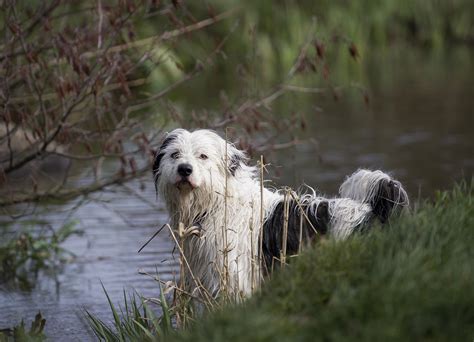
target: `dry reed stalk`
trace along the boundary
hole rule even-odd
[[[263,204],[263,174],[264,168],[263,159],[263,155],[261,155],[260,158],[260,220],[259,243],[259,281],[263,283],[263,279],[262,268],[265,267],[263,260],[263,243],[264,225],[264,221],[263,217],[264,213]]]
[[[179,292],[188,297],[201,302],[204,304],[204,303],[203,299],[197,296],[193,295],[189,292],[178,286],[176,282],[172,281],[173,285],[172,286],[173,290],[175,290]],[[159,277],[149,273],[143,270],[138,270],[139,275],[145,275],[152,278],[154,280],[167,287],[169,287],[171,281],[165,281],[160,279]],[[150,299],[154,299],[152,298],[147,298],[147,300]]]
[[[139,253],[154,239],[163,229],[166,225],[167,224],[163,224],[152,236],[152,237],[147,240],[143,246],[139,249],[137,253]]]
[[[194,274],[187,259],[184,254],[184,251],[175,234],[173,230],[169,224],[165,225],[169,230],[174,241],[177,247],[180,254],[180,264],[184,262],[184,263],[189,271],[190,274],[192,279],[203,298],[205,299],[204,302],[207,305],[212,305],[213,303],[213,299],[212,297],[207,290],[194,275]],[[183,283],[183,281],[180,282]]]
[[[301,252],[302,246],[303,228],[303,217],[302,210],[300,210],[300,214],[299,235],[299,241],[298,254],[302,253]]]
[[[255,266],[254,249],[253,232],[253,228],[252,221],[253,223],[253,218],[252,216],[249,220],[250,237],[251,255],[251,292],[253,293],[255,289]],[[253,207],[253,202],[252,205]],[[253,214],[253,209],[252,212]]]
[[[223,251],[223,269],[224,273],[223,282],[221,290],[223,289],[224,299],[228,299],[229,293],[229,286],[228,253],[228,247],[227,224],[227,208],[228,202],[227,204],[228,194],[228,179],[227,172],[225,172],[224,201],[224,224],[222,228],[223,230],[224,246]],[[228,153],[227,142],[225,145],[225,168],[227,171],[228,165]],[[225,141],[228,142],[228,129],[226,126],[225,133]]]
[[[301,214],[303,214],[303,215],[311,227],[314,231],[316,235],[319,235],[319,233],[313,225],[306,214],[301,204],[297,198],[294,194],[293,191],[290,191],[290,194],[291,196],[295,201],[300,210]]]
[[[184,264],[182,261],[183,258],[185,258],[184,255],[184,237],[183,239],[184,233],[184,225],[181,221],[178,226],[179,245],[179,249],[183,252],[182,253],[180,260],[180,286],[183,290],[185,288],[184,281],[185,277],[185,273]],[[185,323],[185,319],[183,319],[183,326]],[[184,317],[184,313],[183,311],[183,315]]]
[[[288,232],[289,209],[290,206],[289,199],[289,189],[287,188],[285,189],[284,200],[284,219],[283,230],[282,247],[280,257],[280,261],[282,268],[286,263],[287,246]]]

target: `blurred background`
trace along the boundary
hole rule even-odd
[[[214,129],[250,153],[254,161],[263,155],[274,186],[308,184],[327,195],[334,196],[344,177],[361,167],[386,169],[406,185],[413,202],[432,198],[437,191],[451,188],[457,182],[471,179],[474,171],[473,99],[474,79],[474,2],[466,0],[358,1],[249,1],[245,0],[185,1],[3,1],[0,5],[0,271],[0,328],[10,328],[24,319],[29,322],[40,309],[46,321],[46,335],[54,340],[66,337],[78,340],[88,339],[88,328],[84,321],[84,308],[107,320],[109,307],[101,286],[101,281],[114,302],[122,299],[124,289],[148,297],[159,297],[159,285],[143,272],[170,281],[177,273],[177,261],[172,254],[173,245],[166,233],[159,234],[140,254],[136,252],[168,219],[162,203],[155,195],[150,163],[166,132],[177,127]]]

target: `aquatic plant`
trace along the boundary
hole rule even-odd
[[[8,234],[13,236],[0,245],[0,282],[16,283],[23,288],[28,288],[32,286],[37,275],[40,270],[49,269],[53,269],[70,260],[74,255],[66,249],[61,246],[67,239],[73,235],[81,235],[82,231],[76,228],[76,221],[70,221],[55,231],[48,223],[38,221],[31,221],[23,224],[22,228],[18,232]],[[2,235],[6,238],[8,233],[3,230]]]
[[[34,321],[33,321],[29,330],[25,326],[23,319],[20,324],[12,328],[8,328],[0,329],[0,342],[38,342],[45,341],[46,337],[43,331],[45,326],[46,320],[42,316],[40,311],[35,317]]]

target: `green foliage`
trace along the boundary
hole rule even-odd
[[[40,269],[49,269],[53,268],[59,264],[67,261],[73,255],[60,245],[73,234],[82,234],[82,231],[75,229],[76,222],[72,221],[64,225],[56,231],[43,222],[36,221],[30,225],[24,226],[22,230],[16,234],[16,237],[10,239],[5,243],[0,246],[0,282],[11,281],[17,282],[21,287],[30,287],[32,282],[32,278]],[[40,227],[39,232],[36,228]]]
[[[173,328],[171,320],[171,313],[162,290],[160,301],[162,316],[158,317],[151,309],[141,298],[139,299],[134,295],[127,298],[124,290],[124,311],[121,306],[118,310],[111,300],[105,288],[103,287],[104,292],[107,298],[113,317],[113,325],[111,326],[86,310],[86,315],[89,325],[99,340],[104,341],[153,341],[161,339],[169,333]]]
[[[368,86],[368,74],[374,69],[370,59],[376,53],[383,54],[389,60],[392,54],[398,53],[397,64],[404,64],[412,55],[421,52],[431,57],[450,53],[456,47],[472,46],[474,39],[474,2],[467,0],[440,1],[436,0],[377,1],[367,0],[356,1],[272,0],[256,1],[242,0],[212,0],[205,7],[199,2],[186,2],[184,6],[178,6],[174,13],[179,20],[188,23],[188,12],[200,19],[236,8],[241,9],[224,21],[192,33],[192,38],[169,46],[167,63],[157,67],[150,65],[151,79],[149,89],[156,92],[163,88],[163,82],[178,79],[195,66],[196,61],[206,61],[216,44],[226,37],[223,53],[218,55],[212,63],[212,71],[202,75],[172,94],[170,98],[184,112],[201,108],[212,111],[221,106],[224,93],[231,103],[240,97],[259,97],[276,84],[283,83],[311,87],[331,87]],[[317,59],[313,47],[308,48],[308,58],[314,63],[316,72],[302,72],[289,82],[284,78],[295,61],[299,49],[309,39],[322,44],[325,52],[324,58]],[[315,97],[306,95],[289,102],[288,97],[274,106],[275,113],[287,113],[301,107],[302,101]],[[153,19],[140,23],[140,35],[150,36],[167,21]],[[350,48],[354,42],[360,58],[351,58]],[[350,94],[360,98],[358,89]],[[386,65],[381,75],[390,72]],[[223,110],[217,110],[218,116]]]
[[[474,183],[457,186],[452,192],[439,192],[434,203],[424,203],[421,208],[386,227],[340,242],[329,240],[321,242],[298,258],[283,271],[278,273],[263,287],[262,292],[243,305],[218,311],[189,331],[182,332],[172,337],[179,340],[208,341],[251,340],[255,341],[332,340],[348,341],[403,340],[445,340],[468,341],[474,337],[474,252],[474,202],[473,197]]]
[[[23,320],[18,326],[16,326],[10,329],[4,329],[0,330],[0,342],[36,342],[45,341],[46,338],[43,332],[46,321],[39,312],[35,317],[35,320],[33,321],[29,330],[26,330],[25,325]]]
[[[441,47],[451,43],[468,43],[473,37],[474,4],[468,0],[406,0],[398,1],[394,0],[382,1],[363,0],[359,1],[333,0],[314,1],[310,0],[284,0],[280,1],[244,1],[242,6],[242,1],[213,1],[218,6],[241,5],[257,25],[264,31],[272,35],[279,35],[281,39],[289,41],[303,32],[301,28],[312,16],[317,19],[322,33],[343,35],[364,45],[379,46],[386,46],[396,41],[410,41],[430,47]]]

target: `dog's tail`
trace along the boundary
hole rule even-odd
[[[389,218],[400,213],[404,209],[409,207],[409,199],[406,191],[403,187],[401,183],[380,170],[372,171],[363,169],[359,169],[344,181],[339,190],[340,196],[344,198],[348,198],[370,205],[373,213],[382,223],[388,222]]]

